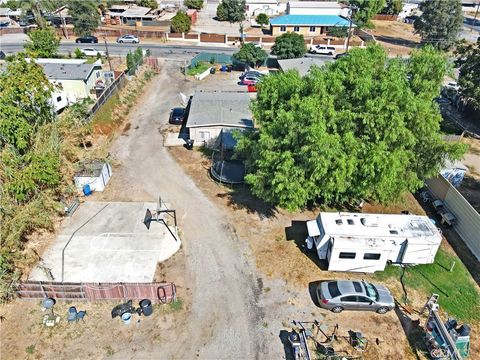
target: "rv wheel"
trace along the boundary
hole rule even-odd
[[[386,307],[382,307],[378,308],[376,312],[379,314],[384,314],[388,312],[390,310]]]
[[[331,311],[335,313],[340,313],[344,310],[343,307],[339,306],[336,306],[332,308]]]

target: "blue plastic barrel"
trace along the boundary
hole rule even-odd
[[[92,191],[89,184],[85,184],[83,187],[83,192],[85,196],[88,196],[92,194]]]

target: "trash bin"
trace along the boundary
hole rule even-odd
[[[91,188],[89,184],[85,184],[83,187],[83,192],[85,196],[88,196],[92,194],[92,192]]]
[[[152,304],[150,300],[148,299],[142,299],[139,304],[142,310],[144,316],[149,316],[152,314],[153,310]]]
[[[185,147],[189,150],[193,149],[194,140],[192,139],[188,139],[185,145]]]
[[[132,314],[128,312],[124,312],[126,313],[122,314],[121,318],[124,324],[126,325],[130,324],[131,320],[131,318]]]

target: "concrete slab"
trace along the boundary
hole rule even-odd
[[[170,132],[165,134],[164,140],[164,144],[163,145],[168,147],[173,146],[182,146],[186,144],[186,141],[187,135],[182,134],[178,133],[170,133]]]
[[[153,212],[156,208],[156,203],[118,202],[87,202],[82,204],[72,217],[66,220],[56,240],[46,251],[42,257],[44,261],[29,274],[29,280],[50,280],[44,269],[50,269],[55,281],[62,281],[62,250],[68,242],[64,255],[64,271],[63,281],[68,282],[149,282],[153,281],[155,271],[157,263],[166,260],[178,251],[181,244],[178,235],[176,240],[162,223],[152,222],[149,231],[143,223],[145,212],[148,207]],[[175,227],[169,229],[175,234]]]

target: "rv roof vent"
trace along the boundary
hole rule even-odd
[[[347,223],[350,225],[354,225],[354,223],[353,219],[347,219]]]
[[[390,234],[396,234],[394,235],[398,234],[398,231],[397,230],[389,230]]]
[[[361,218],[361,223],[365,226],[374,227],[378,227],[378,223],[373,219],[364,217],[365,218]]]
[[[338,225],[342,225],[343,223],[341,219],[337,219],[336,221],[335,219],[336,224]]]

